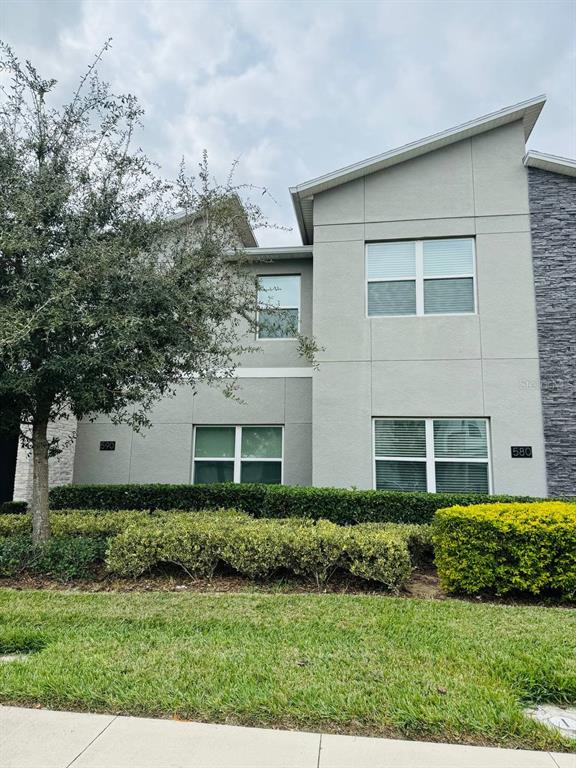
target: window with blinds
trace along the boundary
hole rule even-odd
[[[259,275],[258,280],[258,310],[257,335],[259,339],[283,339],[296,337],[299,331],[300,315],[300,275]]]
[[[374,419],[374,462],[375,488],[385,490],[423,491],[436,492],[490,492],[490,473],[488,447],[488,424],[486,419],[386,419]]]
[[[369,243],[366,247],[367,311],[369,316],[386,316],[438,314],[470,314],[476,311],[475,292],[475,255],[473,238],[454,238],[450,239]]]
[[[230,482],[282,484],[283,430],[282,426],[197,426],[195,430],[194,451],[194,483]]]

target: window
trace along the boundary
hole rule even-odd
[[[258,316],[258,339],[277,339],[294,338],[299,331],[300,297],[300,275],[294,275],[262,275],[257,278],[259,283],[258,300],[259,307]]]
[[[282,484],[283,429],[279,426],[197,426],[195,430],[194,457],[194,483],[230,482]]]
[[[368,243],[366,249],[367,303],[368,316],[447,314],[467,314],[476,312],[475,297],[475,265],[474,242],[472,238]]]
[[[374,419],[374,432],[375,488],[385,490],[444,492],[475,492],[488,493],[490,489],[487,419]]]

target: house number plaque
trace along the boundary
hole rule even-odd
[[[532,450],[532,446],[511,446],[511,458],[532,458],[533,456]]]

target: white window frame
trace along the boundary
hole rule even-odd
[[[469,316],[478,314],[477,278],[475,238],[471,236],[465,237],[429,238],[418,240],[398,241],[392,240],[370,241],[365,243],[365,307],[366,317],[370,319],[420,317],[448,317]],[[424,243],[437,239],[444,240],[472,240],[472,273],[467,273],[424,277]],[[424,284],[426,280],[458,279],[473,278],[474,311],[469,312],[424,313]],[[413,242],[415,246],[415,276],[397,276],[390,278],[368,278],[368,250],[370,245],[394,242]],[[416,312],[412,314],[402,314],[394,315],[390,314],[374,315],[368,314],[368,283],[395,282],[407,282],[405,281],[415,282],[416,292]]]
[[[285,273],[279,274],[273,273],[263,274],[257,274],[258,281],[261,278],[270,278],[297,277],[299,281],[299,288],[298,290],[299,302],[298,306],[278,304],[277,306],[270,307],[270,309],[296,309],[298,313],[297,334],[301,332],[302,279],[301,273]],[[296,341],[298,337],[294,336],[264,337],[260,337],[259,333],[260,327],[260,310],[257,310],[256,327],[256,338],[259,342],[278,341]]]
[[[376,489],[376,461],[394,461],[421,462],[426,464],[426,492],[436,493],[436,462],[447,463],[479,463],[488,465],[488,494],[493,493],[490,420],[485,417],[468,416],[456,417],[452,416],[448,417],[437,416],[433,417],[409,417],[398,416],[394,417],[373,417],[372,424],[373,482],[373,489]],[[434,421],[453,421],[458,422],[463,420],[470,421],[483,421],[486,425],[487,456],[483,458],[467,457],[440,457],[436,458],[434,444]],[[426,457],[389,456],[376,456],[376,438],[375,425],[377,421],[404,421],[425,422]],[[461,491],[465,493],[469,491]]]
[[[196,461],[225,462],[232,462],[234,466],[233,475],[233,483],[241,483],[241,468],[242,462],[280,462],[281,466],[281,475],[280,484],[284,485],[284,425],[274,424],[245,424],[241,425],[219,424],[199,424],[194,426],[193,434],[191,480],[192,484],[195,484],[195,465]],[[277,428],[281,429],[281,450],[282,454],[280,458],[268,458],[246,457],[241,457],[242,431],[243,428]],[[198,428],[212,428],[235,429],[234,457],[195,457],[196,436]]]

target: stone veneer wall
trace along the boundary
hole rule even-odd
[[[59,455],[49,459],[49,481],[50,487],[72,483],[73,473],[75,446],[74,432],[76,431],[76,421],[72,418],[51,424],[48,431],[49,437],[56,436],[60,438],[63,449]],[[13,496],[15,500],[23,500],[30,501],[32,493],[32,463],[30,453],[19,444],[18,451]]]
[[[529,193],[534,274],[537,314],[542,398],[548,486],[549,496],[576,495],[576,178],[529,167]]]

